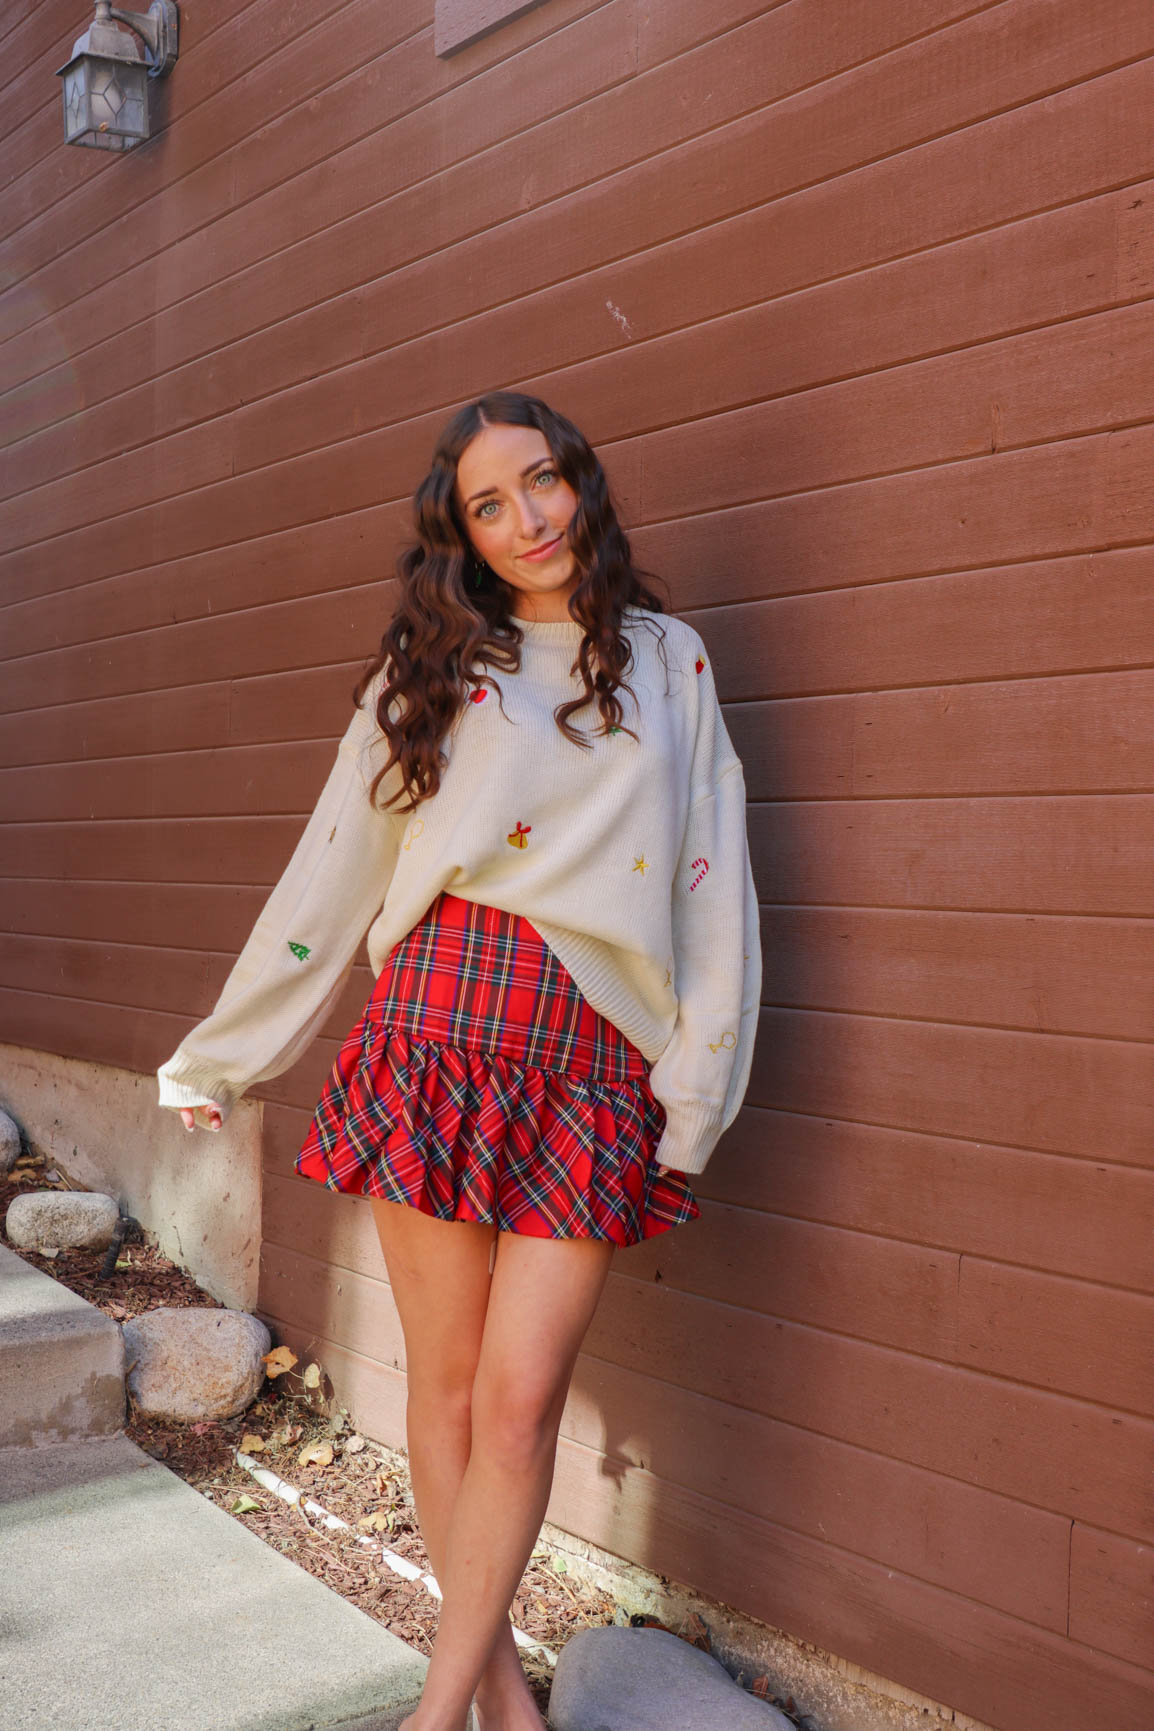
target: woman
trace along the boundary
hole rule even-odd
[[[599,462],[577,428],[537,398],[496,391],[463,408],[445,428],[414,499],[417,539],[399,559],[400,599],[376,657],[353,691],[356,710],[311,820],[211,1012],[160,1070],[161,1103],[216,1131],[245,1089],[290,1067],[337,1003],[365,929],[376,986],[329,1076],[295,1167],[302,1176],[370,1199],[406,1344],[408,1449],[420,1528],[444,1599],[421,1703],[402,1731],[462,1731],[473,1699],[481,1731],[541,1731],[507,1616],[549,1502],[560,1420],[576,1358],[615,1250],[698,1216],[687,1175],[700,1173],[746,1092],[760,991],[761,955],[747,840],[743,771],[726,732],[702,639],[664,609],[635,568]]]

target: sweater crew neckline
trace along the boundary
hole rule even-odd
[[[513,616],[516,624],[525,635],[526,640],[548,643],[559,643],[578,640],[584,636],[585,628],[579,621],[572,620],[556,621],[541,621],[524,619]]]

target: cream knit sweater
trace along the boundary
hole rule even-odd
[[[570,742],[555,724],[554,709],[584,690],[574,665],[583,630],[576,622],[519,622],[525,634],[518,675],[489,670],[501,692],[481,686],[441,744],[449,759],[438,793],[408,815],[371,808],[366,788],[389,754],[374,713],[383,675],[377,674],[350,723],[308,824],[210,1012],[159,1070],[160,1105],[175,1109],[219,1103],[224,1118],[247,1089],[288,1069],[331,1015],[365,935],[373,976],[442,891],[526,917],[565,967],[590,1005],[618,1027],[651,1062],[650,1086],[668,1115],[656,1160],[687,1173],[700,1173],[742,1103],[750,1072],[762,981],[759,919],[747,841],[743,770],[725,728],[704,644],[692,627],[673,616],[629,608],[622,623],[635,657],[618,695],[638,741],[622,730],[603,737],[595,704],[574,712],[570,720],[590,742],[587,749]],[[401,785],[396,764],[378,789],[378,802]]]

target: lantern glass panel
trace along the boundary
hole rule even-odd
[[[71,139],[87,129],[88,123],[87,83],[88,63],[81,58],[72,67],[65,77],[65,100],[66,138]]]

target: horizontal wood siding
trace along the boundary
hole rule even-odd
[[[187,16],[155,139],[122,159],[63,147],[54,73],[80,26],[64,0],[9,6],[2,23],[8,146],[0,173],[0,369],[5,460],[0,469],[1,1040],[151,1073],[213,1002],[324,781],[357,674],[394,604],[392,564],[433,436],[459,401],[500,384],[537,390],[581,424],[600,452],[638,555],[705,638],[745,777],[765,962],[760,1030],[747,1101],[700,1180],[701,1221],[617,1256],[567,1404],[550,1519],[1001,1731],[1147,1731],[1154,1718],[1152,1594],[1154,965],[1154,381],[1154,13],[1146,0],[891,0],[845,8],[810,0],[544,0],[450,53],[437,53],[435,0],[205,3]],[[365,1430],[404,1441],[404,1351],[368,1203],[308,1185],[292,1169],[317,1093],[372,984],[363,949],[337,1010],[295,1068],[267,1085],[261,1312],[289,1343],[320,1356]]]

